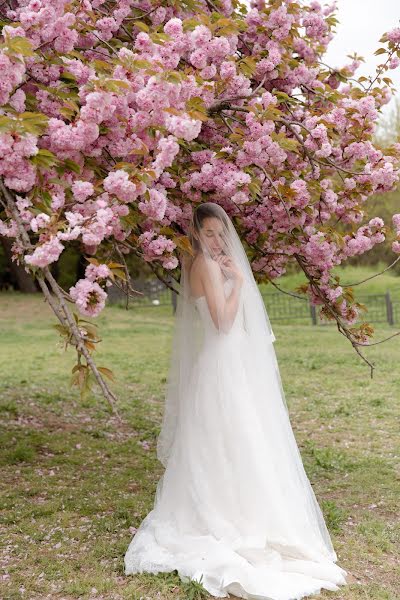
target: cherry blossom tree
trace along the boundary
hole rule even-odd
[[[368,197],[394,189],[399,179],[400,143],[381,148],[372,141],[381,107],[389,101],[394,87],[386,73],[400,64],[400,27],[383,34],[377,53],[383,58],[373,77],[356,77],[362,58],[355,53],[342,68],[328,66],[323,58],[336,26],[335,4],[282,0],[253,0],[248,7],[238,0],[8,0],[1,4],[2,24],[0,102],[0,235],[13,239],[13,258],[35,276],[59,322],[57,328],[67,343],[76,346],[78,359],[73,371],[73,381],[85,392],[95,379],[115,410],[115,397],[105,379],[113,373],[96,365],[92,355],[98,341],[95,324],[81,317],[95,317],[103,310],[112,281],[133,296],[125,257],[131,252],[143,258],[163,280],[179,277],[179,254],[190,252],[187,235],[193,207],[204,200],[219,203],[231,216],[247,250],[257,280],[275,285],[290,263],[296,262],[308,282],[296,291],[320,307],[321,318],[333,320],[361,357],[360,345],[369,344],[374,329],[362,319],[363,306],[356,301],[352,288],[342,286],[331,269],[387,240],[400,255],[400,214],[393,215],[393,223],[386,226],[380,217],[368,214]],[[70,244],[80,248],[89,260],[84,277],[68,290],[61,289],[48,268]]]

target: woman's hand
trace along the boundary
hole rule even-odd
[[[243,281],[243,274],[231,257],[222,254],[215,257],[216,262],[218,263],[221,269],[228,277],[236,280],[240,283],[244,282]]]

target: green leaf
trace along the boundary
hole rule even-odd
[[[66,169],[70,170],[77,174],[80,174],[81,172],[81,166],[74,161],[70,159],[65,159],[63,162]]]
[[[92,63],[97,72],[102,72],[104,71],[108,73],[112,71],[114,69],[114,65],[102,60],[96,59]]]
[[[238,30],[238,29],[234,23],[233,23],[230,25],[222,28],[217,31],[217,35],[221,37],[226,36],[237,34]]]
[[[16,36],[12,38],[7,37],[5,44],[9,51],[12,53],[20,54],[24,56],[34,56],[34,53],[32,49],[32,45],[30,41],[25,37],[20,36]]]
[[[131,62],[133,62],[133,66],[138,69],[146,69],[148,68],[150,69],[154,66],[149,61],[142,59],[136,59]]]
[[[50,151],[46,149],[40,149],[37,154],[30,159],[32,163],[39,167],[48,168],[54,165],[59,163],[59,159]]]
[[[269,106],[268,108],[261,113],[263,119],[268,120],[275,120],[279,119],[282,115],[282,111],[272,106]]]
[[[127,281],[125,272],[121,269],[112,269],[112,273],[116,276],[124,281]]]
[[[261,187],[258,182],[252,181],[248,186],[250,192],[252,196],[253,197],[259,195],[261,191]]]
[[[105,367],[98,367],[98,370],[104,375],[110,379],[114,382],[115,382],[115,377],[113,372],[109,369]]]
[[[180,84],[182,80],[181,74],[177,72],[169,71],[165,73],[163,77],[167,82],[175,84]]]
[[[60,107],[59,111],[62,116],[71,121],[76,113],[76,111],[72,109],[65,106],[61,108]]]
[[[132,24],[136,27],[142,31],[147,33],[150,31],[148,25],[141,21],[134,21]]]
[[[188,111],[188,115],[192,118],[196,120],[200,120],[204,122],[209,120],[209,119],[208,115],[204,112],[202,112],[194,110],[195,111]]]
[[[278,143],[280,147],[286,150],[293,151],[294,151],[298,148],[299,142],[295,139],[290,138],[286,137],[286,135],[282,133],[277,134],[276,132],[272,132],[271,137],[274,141]]]
[[[287,139],[282,139],[278,142],[280,146],[284,149],[291,151],[295,151],[298,148],[299,144],[298,140],[294,139],[286,138]]]
[[[204,99],[198,96],[195,96],[191,98],[186,102],[186,109],[189,110],[199,110],[203,112],[206,112],[207,108],[206,110]]]
[[[52,324],[52,328],[53,327],[63,335],[67,335],[69,334],[69,330],[68,327],[60,324]]]
[[[129,83],[122,80],[113,79],[109,79],[104,82],[102,86],[105,90],[117,93],[121,92],[123,90],[131,90],[131,86]]]
[[[84,327],[84,328],[90,336],[91,336],[92,340],[96,340],[97,338],[96,324],[86,324]],[[82,323],[82,320],[79,322]]]
[[[230,159],[228,158],[232,155],[228,152],[224,151],[218,151],[214,156],[215,159]]]
[[[277,98],[279,102],[285,102],[292,103],[296,103],[296,100],[284,92],[280,91],[274,91],[274,94]]]
[[[162,33],[154,33],[150,35],[150,37],[154,43],[159,44],[163,44],[168,41],[171,40],[171,37],[166,34]]]
[[[251,77],[255,72],[256,68],[256,61],[252,58],[250,57],[246,57],[246,58],[242,60],[238,63],[238,67],[241,72],[247,77]]]
[[[194,30],[197,26],[201,25],[201,23],[198,19],[194,18],[188,18],[190,19],[185,19],[183,22],[183,31],[185,32]]]
[[[66,70],[63,70],[62,74],[60,75],[60,79],[66,82],[71,82],[76,83],[77,79],[75,75],[72,73]]]
[[[48,122],[48,117],[41,113],[25,112],[18,114],[18,120],[22,126],[23,131],[30,133],[34,135],[41,135],[46,130]]]
[[[1,133],[5,133],[13,130],[15,126],[15,120],[10,118],[6,116],[0,116],[0,131]]]

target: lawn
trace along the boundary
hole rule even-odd
[[[157,480],[163,471],[155,456],[155,443],[159,430],[173,319],[169,307],[129,309],[109,305],[97,320],[103,340],[97,351],[97,364],[110,367],[118,379],[112,388],[118,396],[124,425],[111,418],[105,401],[98,391],[82,402],[76,390],[69,387],[70,370],[75,361],[71,348],[65,353],[51,324],[56,322],[42,298],[10,293],[0,295],[0,353],[1,483],[1,536],[4,541],[1,557],[0,599],[55,599],[204,600],[208,598],[198,584],[182,584],[177,574],[123,576],[123,556],[135,529],[152,507]],[[399,441],[400,337],[368,349],[365,354],[375,363],[374,379],[343,337],[332,327],[272,324],[277,338],[275,345],[293,427],[307,471],[327,521],[340,564],[358,580],[336,592],[322,592],[320,597],[335,600],[393,600],[400,598]],[[378,337],[389,335],[394,329],[381,325]]]

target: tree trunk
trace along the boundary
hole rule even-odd
[[[8,283],[16,289],[24,293],[33,293],[39,291],[32,276],[26,272],[23,266],[18,264],[11,259],[12,254],[11,247],[14,241],[1,235],[0,238],[4,251],[6,262],[6,273],[0,275],[0,288],[6,287]]]

